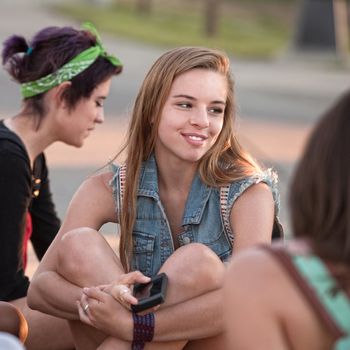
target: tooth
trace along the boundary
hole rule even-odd
[[[193,136],[189,136],[190,139],[197,140],[199,141],[203,139],[201,137]]]

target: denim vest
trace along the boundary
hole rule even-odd
[[[138,270],[148,276],[155,275],[163,264],[175,250],[169,223],[159,196],[158,186],[157,167],[155,157],[151,156],[143,165],[141,170],[137,202],[137,215],[133,233],[133,239],[134,245],[132,270]],[[205,185],[197,174],[192,183],[190,192],[185,206],[182,225],[183,232],[177,236],[179,247],[194,242],[202,243],[212,249],[222,261],[228,260],[232,253],[232,243],[225,231],[222,222],[220,211],[220,189]],[[278,177],[270,170],[231,183],[228,198],[228,205],[230,211],[234,203],[245,190],[252,185],[261,182],[267,183],[271,188],[274,197],[276,214],[278,213],[279,203],[276,185]],[[119,166],[112,166],[114,175],[110,183],[113,189],[118,214],[120,209],[119,186]]]

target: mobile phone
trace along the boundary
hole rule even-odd
[[[133,290],[133,294],[138,300],[138,304],[131,306],[132,311],[136,312],[140,312],[149,308],[153,307],[162,303],[165,301],[167,286],[168,279],[166,273],[161,273],[152,277],[150,282],[144,284],[138,283],[135,284]]]

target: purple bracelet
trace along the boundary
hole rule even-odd
[[[139,315],[133,312],[134,329],[133,334],[132,350],[143,350],[146,342],[151,342],[154,336],[155,318],[153,313],[149,313],[144,315]]]

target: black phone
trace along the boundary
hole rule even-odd
[[[150,282],[144,284],[138,283],[135,284],[133,290],[133,294],[138,300],[138,304],[131,306],[132,311],[136,312],[140,312],[160,304],[165,301],[167,287],[168,277],[164,272],[159,274],[152,277]]]

